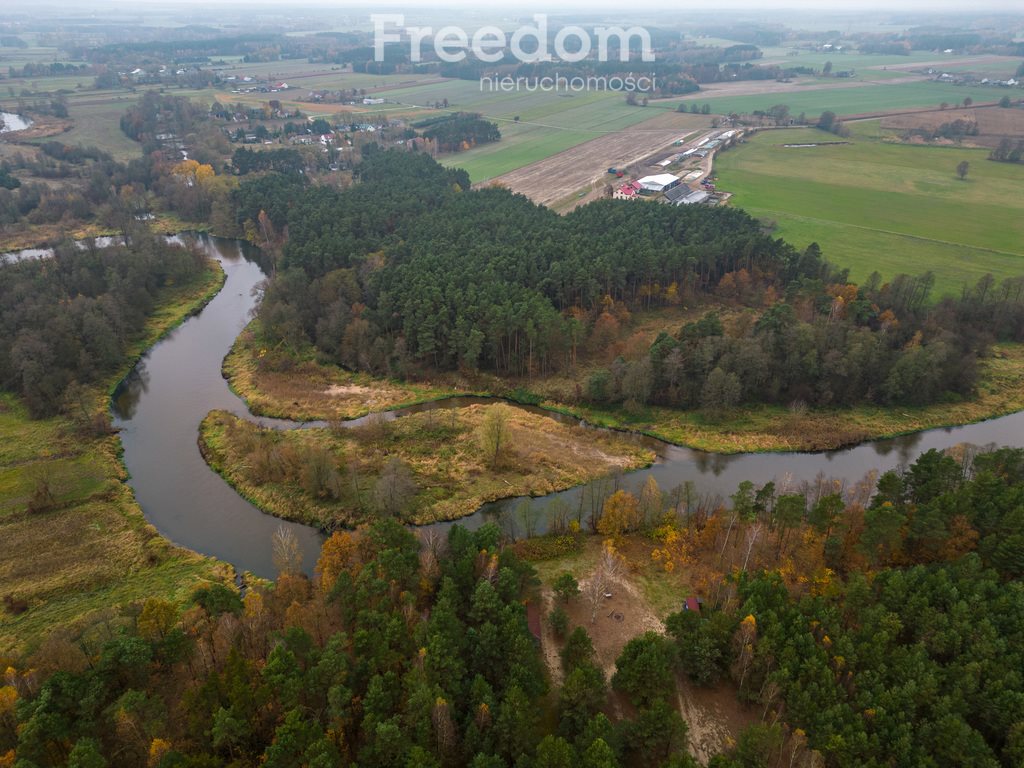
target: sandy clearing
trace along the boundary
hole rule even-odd
[[[593,574],[579,579],[581,593],[566,606],[571,628],[582,626],[592,638],[597,662],[604,672],[609,683],[616,670],[616,661],[628,641],[648,631],[665,634],[665,626],[629,573],[623,573],[609,587],[611,596],[602,600],[591,623],[592,607],[586,595]],[[678,675],[676,702],[681,715],[688,725],[688,747],[692,756],[705,766],[712,756],[725,750],[733,744],[741,730],[759,719],[755,709],[741,705],[737,700],[735,687],[725,682],[714,688],[701,688],[690,683],[683,675]],[[545,585],[541,593],[544,615],[541,649],[553,685],[559,686],[564,678],[561,668],[560,650],[562,645],[554,636],[546,619],[557,600],[549,586]],[[609,711],[620,719],[633,709],[622,695],[609,691]]]
[[[371,388],[359,385],[345,385],[331,384],[324,392],[327,396],[336,397],[365,396],[374,393]]]

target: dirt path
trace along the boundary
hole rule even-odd
[[[614,580],[608,588],[609,596],[602,599],[591,622],[592,606],[586,595],[592,576],[579,577],[581,593],[566,606],[571,628],[582,626],[592,638],[597,664],[602,668],[609,683],[616,670],[616,661],[628,641],[646,632],[666,633],[665,624],[652,608],[646,597],[629,573],[624,573]],[[739,703],[733,686],[726,682],[712,689],[694,686],[680,674],[677,679],[677,705],[681,715],[688,725],[689,751],[702,765],[706,765],[710,757],[721,752],[733,743],[741,730],[757,720],[757,713]],[[561,668],[560,645],[546,620],[542,632],[541,651],[553,685],[560,686],[564,678]],[[610,690],[609,699],[610,714],[618,718],[626,717],[633,709],[620,694]],[[541,599],[546,617],[555,606],[556,597],[547,585],[542,588]]]
[[[677,675],[677,702],[681,716],[688,726],[688,745],[691,755],[702,765],[706,765],[712,756],[721,752],[734,742],[739,731],[746,723],[733,724],[735,715],[726,709],[737,711],[739,707],[732,689],[721,689],[729,700],[720,702],[719,691],[710,689],[698,689],[682,675]]]
[[[541,591],[542,616],[541,651],[553,687],[561,687],[564,678],[559,647],[550,623],[547,618],[555,606],[555,596],[549,587],[544,586]]]

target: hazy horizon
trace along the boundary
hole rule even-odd
[[[93,10],[100,12],[106,9],[143,6],[148,10],[169,10],[200,7],[210,11],[220,7],[256,6],[277,8],[282,14],[297,13],[308,10],[332,10],[336,11],[377,9],[400,10],[432,10],[439,13],[447,9],[474,11],[482,15],[504,11],[557,13],[562,11],[585,12],[592,10],[634,12],[664,11],[675,14],[688,13],[703,17],[725,11],[783,13],[790,11],[813,12],[816,17],[845,16],[875,12],[896,15],[909,12],[930,15],[971,16],[993,12],[1024,16],[1019,0],[983,0],[966,10],[958,0],[903,0],[898,3],[886,3],[881,0],[853,0],[840,8],[822,8],[817,0],[786,0],[782,3],[763,0],[718,0],[713,8],[703,6],[688,8],[666,1],[646,0],[624,7],[621,0],[559,0],[555,3],[496,2],[483,9],[473,0],[448,0],[442,5],[425,0],[415,0],[376,2],[372,0],[347,0],[340,2],[329,0],[305,0],[301,3],[284,6],[274,0],[218,0],[213,3],[202,0],[107,0],[99,3],[88,0],[66,0],[60,3],[12,3],[4,10],[8,14],[30,14],[44,10],[58,9]]]

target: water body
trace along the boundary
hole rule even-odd
[[[281,524],[294,531],[302,545],[307,571],[312,569],[323,537],[310,527],[282,521],[265,514],[239,496],[224,480],[207,466],[197,446],[199,424],[211,409],[224,409],[240,415],[249,414],[243,402],[230,391],[221,373],[221,364],[258,300],[257,288],[265,277],[259,266],[248,258],[244,242],[198,237],[195,241],[221,263],[227,275],[224,287],[199,315],[193,316],[153,347],[141,360],[116,393],[112,406],[115,426],[120,429],[129,481],[148,520],[169,540],[204,554],[209,554],[261,576],[274,576],[270,537]]]
[[[4,133],[24,130],[32,125],[32,121],[24,116],[17,114],[4,112],[0,112],[0,133]]]
[[[190,319],[151,349],[118,391],[113,404],[115,423],[120,429],[131,484],[146,517],[170,540],[262,576],[272,577],[271,535],[282,524],[294,531],[303,546],[306,570],[311,570],[324,537],[316,530],[268,516],[243,499],[206,465],[197,448],[198,426],[209,410],[223,409],[266,426],[281,429],[320,426],[251,416],[242,400],[231,392],[221,374],[221,363],[259,300],[258,289],[264,276],[244,243],[203,236],[196,241],[224,266],[227,277],[224,288],[199,315]],[[637,435],[633,438],[655,449],[659,457],[653,466],[623,475],[620,485],[637,493],[650,474],[665,491],[688,480],[695,482],[698,492],[728,497],[744,479],[760,485],[769,481],[796,483],[813,481],[819,473],[855,483],[872,470],[883,471],[913,462],[924,450],[948,448],[959,443],[1024,445],[1024,412],[968,426],[931,430],[903,437],[866,443],[848,449],[818,453],[767,453],[723,455],[682,448]],[[496,518],[515,523],[514,509],[522,499],[509,499],[487,504],[473,514],[454,522],[473,528]],[[530,500],[541,513],[537,531],[544,531],[544,508],[558,497],[576,509],[583,495],[582,487]],[[480,398],[453,398],[387,413],[389,419],[424,410],[462,407]],[[575,422],[573,418],[541,411],[550,417]],[[448,522],[430,526],[443,531],[454,523]]]
[[[53,258],[55,252],[53,247],[36,247],[0,253],[0,265],[25,261]],[[93,248],[106,248],[111,246],[123,244],[124,238],[120,236],[101,236],[88,240],[79,240],[74,242],[74,246],[79,250],[83,251]],[[182,242],[182,238],[178,235],[166,235],[165,239],[169,242]]]

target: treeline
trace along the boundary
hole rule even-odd
[[[1024,573],[1024,538],[1020,533],[1021,500],[1024,496],[1024,450],[1004,449],[961,462],[933,451],[923,455],[908,471],[884,475],[866,511],[842,518],[848,536],[862,525],[861,546],[870,564],[908,564],[908,569],[889,568],[870,575],[855,572],[837,589],[792,601],[778,578],[767,575],[741,582],[739,615],[752,615],[757,623],[748,648],[736,660],[745,668],[743,692],[763,702],[777,695],[784,703],[788,722],[806,732],[811,746],[825,751],[831,765],[929,765],[1016,766],[1024,759],[1024,680],[1018,672],[1024,664],[1024,593],[1019,579]]]
[[[651,477],[638,499],[623,490],[593,496],[604,541],[585,585],[566,572],[552,580],[555,607],[545,617],[559,652],[557,675],[548,676],[533,638],[542,630],[535,570],[516,553],[558,547],[580,535],[563,533],[509,547],[497,525],[416,536],[391,518],[326,540],[312,580],[298,573],[303,554],[286,530],[273,537],[277,582],[254,585],[243,596],[221,585],[200,586],[184,609],[156,596],[137,604],[81,639],[56,630],[31,657],[8,667],[0,693],[0,759],[28,768],[90,766],[323,765],[531,768],[650,766],[694,767],[678,705],[677,674],[702,687],[728,681],[762,721],[742,731],[727,752],[710,758],[712,768],[754,768],[772,765],[843,767],[957,765],[1016,768],[1024,755],[1024,600],[1020,578],[1024,573],[1024,449],[1003,449],[977,454],[963,448],[954,453],[926,452],[912,466],[844,487],[824,479],[801,488],[741,483],[729,508],[702,500],[690,483],[663,494]],[[571,628],[564,606],[573,604],[577,618],[597,611],[629,562],[616,545],[628,531],[641,531],[653,567],[687,567],[703,605],[667,616],[665,633],[646,632],[625,642],[609,681],[582,622]]]
[[[966,119],[958,119],[940,124],[935,128],[923,127],[914,128],[905,132],[904,138],[919,136],[927,140],[932,140],[940,138],[961,142],[965,137],[978,135],[979,127],[976,120]]]
[[[650,403],[703,409],[711,415],[722,414],[742,402],[847,406],[864,402],[919,405],[965,398],[973,393],[978,377],[978,362],[995,340],[1024,341],[1024,278],[1007,279],[997,288],[989,277],[957,299],[945,298],[933,305],[927,303],[933,277],[909,278],[902,276],[884,286],[876,274],[864,286],[844,285],[823,286],[818,280],[789,285],[784,299],[768,305],[755,321],[750,315],[726,328],[716,312],[683,326],[676,334],[662,333],[645,354],[628,361],[619,357],[611,367],[594,372],[587,381],[585,396],[596,403],[625,402],[630,409]],[[755,282],[745,269],[724,275],[715,292],[725,300],[740,300]],[[612,340],[617,322],[613,313],[602,313],[597,322]]]
[[[154,201],[149,193],[159,187],[161,177],[170,171],[159,152],[125,163],[116,162],[106,153],[94,148],[82,148],[51,141],[43,144],[35,156],[16,153],[0,162],[0,175],[18,181],[11,171],[24,170],[33,176],[50,179],[75,179],[78,183],[54,186],[30,180],[11,186],[0,183],[0,224],[7,226],[29,226],[76,221],[96,221],[107,227],[122,229],[130,225],[133,215],[146,212]]]
[[[820,276],[830,270],[815,254],[806,258],[785,244],[762,235],[756,221],[734,209],[699,211],[652,205],[629,210],[610,200],[587,206],[565,218],[499,188],[470,191],[465,173],[445,170],[425,156],[409,153],[370,151],[359,169],[361,183],[349,190],[315,187],[291,200],[240,209],[240,216],[252,218],[264,209],[278,232],[288,229],[279,278],[270,284],[260,312],[270,337],[296,345],[312,343],[337,362],[371,371],[399,373],[416,366],[434,370],[487,368],[513,374],[550,371],[567,365],[585,340],[589,316],[607,296],[618,302],[650,302],[653,284],[674,285],[677,296],[707,291],[727,272],[746,263],[785,283],[800,274]]]
[[[477,768],[585,766],[599,768],[635,765],[694,768],[686,749],[686,727],[669,698],[673,690],[667,645],[653,634],[624,651],[614,683],[637,704],[636,716],[613,724],[603,712],[607,684],[586,632],[578,628],[567,643],[563,661],[567,677],[556,703],[546,700],[547,680],[528,625],[524,600],[533,600],[534,569],[500,544],[500,532],[491,524],[471,533],[456,525],[446,537],[421,542],[398,523],[386,519],[356,533],[336,534],[324,545],[314,581],[296,573],[294,541],[278,535],[274,551],[282,571],[276,583],[251,588],[244,597],[218,584],[198,589],[185,610],[154,596],[135,609],[123,629],[98,647],[74,644],[56,633],[35,656],[31,671],[7,670],[0,721],[0,760],[6,753],[22,767],[263,765],[269,768],[359,765],[368,768],[466,766]],[[652,671],[645,662],[652,651],[660,664]]]
[[[196,252],[138,233],[128,246],[79,249],[69,243],[58,247],[53,258],[20,262],[0,267],[0,387],[20,395],[34,418],[53,415],[66,406],[72,389],[95,382],[121,364],[126,347],[140,333],[161,289],[167,286],[187,284],[203,270],[203,257]]]
[[[436,141],[438,150],[444,152],[455,152],[471,148],[479,144],[495,142],[500,140],[501,134],[496,124],[482,118],[479,114],[467,113],[459,113],[449,118],[430,125],[423,134],[426,138]]]
[[[59,222],[64,219],[99,220],[110,226],[121,226],[114,209],[123,209],[135,196],[131,190],[141,190],[153,180],[153,158],[124,164],[118,163],[105,153],[92,148],[69,147],[58,142],[46,142],[35,156],[17,153],[0,161],[0,178],[15,183],[0,183],[0,224],[7,226],[22,224],[34,225]],[[51,179],[77,179],[79,183],[57,187],[30,180],[21,183],[12,173],[16,170],[24,170],[36,177]],[[118,196],[118,188],[124,188],[126,194]]]
[[[19,152],[0,161],[0,224],[24,229],[41,224],[60,224],[69,227],[76,222],[96,222],[104,227],[125,231],[139,217],[157,209],[173,210],[185,219],[211,224],[218,233],[227,236],[242,234],[236,227],[231,193],[237,185],[225,162],[231,150],[226,137],[203,110],[195,108],[186,98],[162,96],[151,91],[123,117],[122,127],[142,142],[142,156],[122,164],[97,148],[70,146],[58,141],[45,141],[34,155]],[[44,179],[75,179],[76,183],[55,186],[31,180],[21,183],[12,173],[16,169]],[[187,151],[190,160],[180,161],[182,151]]]
[[[577,521],[596,510],[591,529],[613,538],[630,531],[650,538],[652,561],[668,570],[686,566],[689,580],[705,597],[701,612],[684,611],[668,618],[669,660],[695,684],[708,687],[730,679],[743,700],[756,706],[766,723],[786,721],[785,733],[756,729],[746,735],[747,748],[758,744],[765,762],[752,762],[737,755],[715,757],[709,764],[720,768],[775,764],[840,766],[927,765],[1017,766],[1024,757],[1024,679],[1019,673],[1024,653],[1024,537],[1020,530],[1024,496],[1024,449],[976,450],[968,445],[947,452],[927,451],[913,465],[857,482],[820,479],[802,485],[742,482],[728,505],[701,496],[690,482],[664,493],[650,477],[638,498],[607,483],[603,491],[583,495]],[[552,514],[559,534],[527,543],[542,552],[560,539],[575,510],[559,509]],[[648,639],[647,669],[666,652]],[[659,689],[649,678],[644,689]]]
[[[275,49],[279,58],[282,54],[297,55],[301,54],[302,42],[277,33],[255,33],[225,37],[214,30],[193,30],[192,38],[175,40],[149,40],[137,42],[118,42],[100,46],[76,46],[68,50],[72,59],[94,62],[117,64],[130,63],[137,67],[138,63],[203,62],[217,56],[252,56],[268,49]]]
[[[1011,139],[1004,137],[997,146],[990,152],[989,159],[999,162],[1003,162],[1020,163],[1024,158],[1024,140],[1018,140],[1015,144]]]
[[[996,338],[1020,340],[1024,326],[1021,279],[995,287],[989,278],[959,299],[930,304],[931,276],[899,278],[883,285],[877,275],[860,287],[825,262],[816,244],[801,252],[762,233],[758,223],[738,209],[624,205],[608,200],[585,206],[562,218],[502,189],[467,191],[468,181],[415,153],[369,152],[360,169],[361,183],[347,191],[316,187],[297,195],[295,186],[270,178],[239,189],[239,216],[254,223],[263,214],[261,243],[268,244],[267,224],[275,233],[288,232],[277,279],[270,283],[260,312],[268,341],[298,348],[311,344],[331,360],[354,369],[401,376],[455,369],[522,375],[571,369],[581,354],[616,363],[592,375],[581,395],[596,402],[660,403],[722,411],[742,402],[845,404],[865,402],[918,404],[971,395],[976,379],[977,359]],[[744,322],[726,328],[712,316],[661,337],[645,352],[620,344],[632,311],[709,297],[753,309]]]
[[[69,76],[77,74],[88,73],[92,71],[91,65],[85,64],[78,65],[74,64],[57,62],[52,63],[30,62],[20,67],[8,66],[8,77],[13,79],[20,78],[30,78],[56,76]]]
[[[147,91],[138,103],[129,107],[124,116],[120,120],[121,130],[130,138],[144,144],[152,142],[157,134],[173,134],[180,139],[195,131],[198,124],[207,118],[208,114],[205,109],[195,106],[186,98],[162,95],[155,91]]]
[[[301,153],[294,149],[286,148],[261,151],[254,151],[243,147],[235,150],[231,159],[232,167],[237,175],[244,175],[255,172],[266,171],[273,171],[285,174],[294,174],[301,173],[307,165]]]

